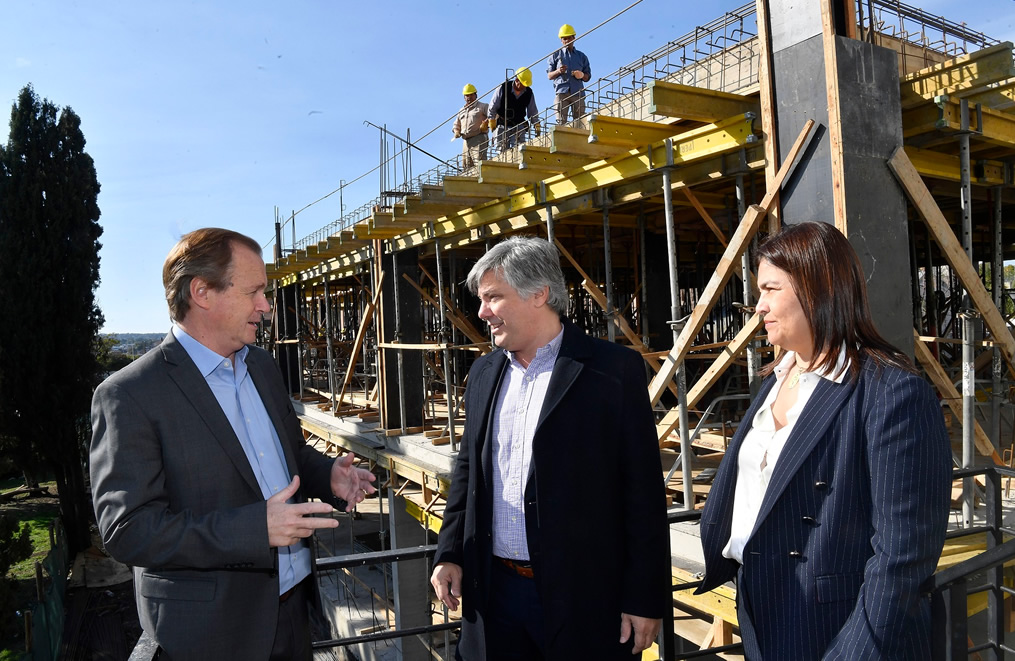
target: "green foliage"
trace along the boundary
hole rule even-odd
[[[13,585],[7,574],[13,565],[30,557],[33,549],[29,525],[25,522],[19,529],[18,522],[12,517],[5,514],[0,514],[0,604],[5,604],[0,609],[0,631],[5,630],[12,625],[12,621],[16,617],[12,606],[15,602],[13,595]]]
[[[88,436],[82,433],[82,421],[87,420],[91,394],[98,375],[93,343],[104,318],[93,300],[99,277],[99,185],[91,156],[86,153],[80,118],[68,106],[59,111],[49,100],[40,100],[30,85],[24,87],[12,109],[8,144],[0,147],[0,277],[0,314],[11,322],[0,325],[0,437],[15,440],[8,449],[13,459],[28,474],[38,474],[44,466],[55,475],[71,548],[75,551],[88,545],[88,503],[84,488],[82,447]]]

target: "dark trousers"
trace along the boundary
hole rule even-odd
[[[309,604],[312,592],[310,582],[314,578],[308,577],[297,585],[285,601],[280,603],[275,637],[270,657],[270,661],[288,661],[292,660],[311,661],[312,657],[311,636],[309,616]]]
[[[545,641],[543,629],[543,611],[534,579],[523,577],[494,558],[492,564],[489,614],[485,626],[487,642],[487,660],[492,661],[542,661],[545,657],[544,651]]]

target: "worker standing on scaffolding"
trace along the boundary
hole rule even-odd
[[[470,83],[464,86],[463,91],[465,103],[462,109],[458,113],[453,129],[455,138],[463,137],[462,170],[471,168],[487,158],[487,148],[488,104],[477,101],[477,89]]]
[[[490,104],[489,128],[498,130],[498,147],[501,152],[522,143],[526,140],[527,128],[531,122],[536,137],[540,136],[541,130],[534,93],[531,88],[532,74],[528,68],[523,67],[517,70],[513,80],[506,80],[495,92]]]
[[[577,122],[584,114],[584,83],[591,78],[590,64],[586,55],[574,47],[575,29],[569,24],[563,24],[559,30],[558,35],[563,47],[552,54],[548,61],[548,79],[554,82],[555,102],[558,124],[567,124],[569,111],[571,120]]]

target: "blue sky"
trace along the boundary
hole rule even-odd
[[[0,11],[5,36],[0,42],[0,141],[6,144],[10,108],[24,84],[31,83],[40,96],[77,111],[102,188],[99,198],[103,230],[98,301],[106,317],[105,332],[161,332],[170,328],[160,280],[162,259],[182,233],[205,226],[224,226],[249,234],[264,246],[273,242],[275,206],[286,216],[374,168],[379,160],[379,132],[364,120],[417,140],[438,126],[419,146],[445,159],[460,151],[460,142],[451,143],[450,123],[440,126],[461,106],[461,86],[472,81],[482,93],[494,87],[508,69],[540,60],[559,43],[555,35],[562,22],[572,23],[580,34],[626,8],[631,2],[540,3],[506,11],[504,2],[337,1],[158,2],[6,0]],[[742,4],[723,0],[645,0],[578,43],[590,59],[595,80]],[[955,2],[930,0],[912,3],[1004,40],[1015,34],[1015,1],[994,0],[966,3],[959,17]],[[337,194],[297,215],[294,231],[298,240],[340,216]],[[376,197],[380,183],[375,172],[342,191],[347,211]],[[551,87],[542,64],[534,67],[537,101],[541,109],[552,103]],[[414,175],[431,168],[436,162],[416,152],[412,157]]]

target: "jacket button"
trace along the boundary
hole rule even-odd
[[[802,553],[798,551],[794,550],[789,552],[789,557],[798,559],[802,557]]]
[[[815,489],[822,490],[828,489],[827,488],[828,484],[824,481],[816,481],[814,485]]]
[[[803,516],[802,519],[803,522],[809,525],[816,525],[817,523],[815,519],[813,517],[809,516]]]

